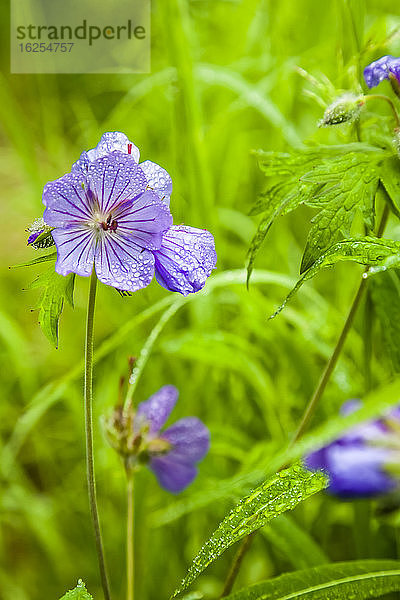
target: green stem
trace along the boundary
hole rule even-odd
[[[250,547],[254,536],[256,532],[252,532],[252,533],[245,537],[236,554],[230,570],[229,572],[220,598],[224,598],[230,594],[245,555]]]
[[[126,596],[127,600],[134,600],[134,585],[135,579],[134,556],[134,474],[127,472],[127,527],[126,550],[127,587]]]
[[[110,600],[111,596],[109,586],[106,569],[97,503],[93,446],[93,417],[92,413],[93,395],[93,346],[94,336],[93,336],[97,281],[95,270],[93,267],[90,283],[87,312],[85,354],[85,368],[84,389],[85,411],[86,453],[86,465],[89,501],[92,520],[95,536],[97,554],[104,596],[105,600]]]
[[[395,121],[396,125],[396,129],[400,127],[400,120],[395,106],[392,100],[387,96],[379,94],[369,94],[365,96],[365,100],[371,100],[378,99],[386,101],[389,104],[393,114]]]

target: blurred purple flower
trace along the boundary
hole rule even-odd
[[[364,70],[364,78],[367,85],[370,88],[376,87],[381,82],[385,79],[389,79],[391,74],[400,82],[400,59],[389,55],[386,55],[368,65]]]
[[[207,428],[197,417],[188,417],[180,419],[173,425],[161,432],[162,428],[174,407],[178,397],[178,390],[172,385],[162,387],[146,401],[139,404],[134,420],[134,429],[137,434],[141,434],[145,441],[146,454],[148,454],[148,466],[155,474],[161,486],[170,492],[178,493],[188,486],[194,479],[198,472],[196,464],[201,461],[208,451],[210,443],[210,436]]]
[[[135,291],[148,285],[156,272],[158,282],[168,289],[186,295],[202,288],[216,263],[216,254],[212,235],[206,231],[187,227],[172,227],[172,217],[169,210],[169,200],[172,189],[172,179],[162,167],[148,160],[138,164],[140,150],[121,132],[108,132],[103,135],[97,147],[82,154],[69,173],[45,186],[43,193],[43,202],[46,207],[44,214],[45,223],[52,228],[52,236],[57,248],[56,271],[63,276],[73,272],[83,276],[90,276],[94,265],[99,280],[120,290]]]
[[[343,498],[368,497],[386,493],[397,487],[398,481],[390,473],[387,466],[398,461],[398,442],[390,425],[391,421],[400,427],[400,410],[397,408],[391,412],[387,419],[369,421],[353,428],[340,438],[305,457],[305,465],[312,470],[323,470],[328,473],[330,481],[328,490],[333,494]],[[356,400],[350,400],[341,407],[341,414],[346,415],[359,409],[362,401]],[[391,445],[391,436],[395,442]]]

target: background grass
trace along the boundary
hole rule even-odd
[[[295,301],[273,322],[265,321],[295,281],[313,211],[305,208],[280,220],[269,234],[249,292],[245,290],[244,261],[256,222],[246,214],[264,184],[251,150],[258,148],[280,150],[314,140],[329,142],[348,139],[349,133],[316,131],[324,107],[340,89],[358,89],[360,68],[386,52],[400,53],[398,34],[390,35],[399,25],[400,8],[396,0],[331,0],[281,0],[205,1],[152,0],[152,72],[148,75],[9,75],[8,16],[2,4],[2,73],[0,84],[0,169],[2,201],[2,282],[0,290],[1,388],[0,597],[5,600],[57,599],[82,576],[95,598],[101,598],[86,494],[80,357],[83,347],[87,279],[77,281],[75,309],[66,308],[61,320],[60,349],[52,349],[36,324],[35,292],[24,291],[37,272],[32,269],[7,270],[9,266],[32,258],[24,230],[42,211],[41,194],[44,183],[64,174],[83,149],[94,147],[105,130],[123,130],[141,150],[142,155],[166,167],[175,182],[171,205],[176,223],[208,228],[215,234],[219,266],[209,293],[192,298],[167,324],[157,341],[137,387],[135,399],[138,403],[169,382],[180,388],[180,399],[171,420],[193,414],[204,420],[212,432],[212,446],[195,483],[177,499],[160,489],[149,471],[138,475],[136,514],[138,599],[168,598],[193,555],[238,496],[248,489],[239,479],[284,446],[304,408],[333,347],[356,288],[361,268],[345,265],[323,273],[301,291]],[[264,529],[257,538],[240,575],[240,585],[289,570],[332,560],[395,556],[399,514],[382,515],[374,502],[343,503],[322,494]],[[104,441],[99,422],[117,401],[119,377],[127,372],[127,356],[137,355],[160,314],[139,316],[168,294],[155,283],[130,298],[122,298],[111,288],[99,287],[95,345],[103,350],[95,369],[96,458],[101,517],[115,599],[124,598],[124,475],[118,459]],[[364,329],[361,312],[313,424],[329,419],[346,399],[365,392],[363,337]],[[199,580],[197,588],[207,597],[217,597],[233,553],[229,552]],[[391,375],[376,326],[372,373],[372,384],[384,383]],[[399,237],[396,223],[390,223],[392,236]]]

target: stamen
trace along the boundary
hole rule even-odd
[[[132,152],[132,145],[130,142],[128,145],[128,154],[131,154]]]

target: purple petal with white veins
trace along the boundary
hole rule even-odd
[[[131,157],[118,152],[113,153],[98,159],[88,165],[87,180],[91,191],[97,198],[100,210],[105,213],[110,211],[126,201],[134,198],[145,191],[147,186],[147,181],[143,172]]]
[[[51,232],[57,249],[57,259],[55,267],[56,272],[61,275],[65,276],[73,272],[82,276],[89,276],[92,271],[94,259],[95,239],[93,231],[87,228],[83,225],[72,225],[64,229],[56,228]]]
[[[197,467],[192,464],[181,463],[169,455],[153,458],[150,462],[149,466],[156,476],[161,486],[168,491],[174,493],[178,493],[188,486],[195,478],[198,472]]]
[[[171,385],[166,385],[161,388],[147,400],[139,404],[137,410],[134,425],[137,432],[143,424],[148,424],[150,436],[158,433],[161,428],[165,423],[176,403],[178,396],[178,392],[177,388]]]
[[[161,247],[159,251],[154,252],[157,281],[168,290],[179,292],[185,296],[198,291],[205,285],[206,280],[215,267],[217,258],[213,236],[208,231],[185,226],[172,226],[163,236]]]
[[[170,442],[173,446],[168,455],[170,458],[174,457],[181,462],[192,463],[198,462],[205,456],[209,449],[210,445],[210,434],[208,429],[201,420],[195,417],[187,417],[179,420],[161,434],[162,438]]]
[[[78,169],[87,170],[89,163],[108,155],[115,151],[117,151],[131,156],[137,164],[139,161],[140,153],[138,148],[132,143],[124,133],[120,132],[107,132],[102,135],[99,143],[95,148],[82,153],[78,161],[73,165],[72,170]]]
[[[152,191],[148,190],[136,198],[129,202],[124,203],[112,209],[112,217],[118,222],[117,231],[125,235],[130,235],[135,242],[140,246],[149,250],[157,250],[161,247],[163,233],[169,228],[172,223],[172,218],[168,206]]]
[[[154,273],[154,258],[151,252],[143,249],[126,236],[115,232],[105,234],[98,239],[97,244],[95,258],[95,268],[98,279],[103,283],[121,290],[133,292],[146,287],[152,280]]]
[[[166,170],[157,164],[148,160],[140,163],[140,167],[145,174],[149,186],[163,201],[169,205],[170,201],[170,196],[172,192],[172,179]]]

